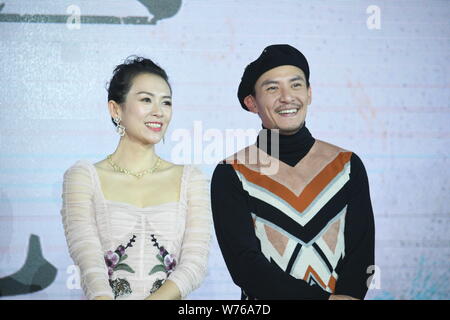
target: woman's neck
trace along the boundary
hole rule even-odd
[[[125,137],[120,139],[120,141],[116,149],[112,155],[112,159],[118,166],[133,172],[138,172],[149,169],[151,167],[156,163],[158,157],[155,152],[154,144],[147,145],[143,145],[141,142],[133,141]]]

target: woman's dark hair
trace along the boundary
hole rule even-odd
[[[132,85],[132,82],[135,77],[141,74],[146,73],[154,74],[160,77],[166,81],[171,91],[172,90],[168,80],[168,77],[165,71],[151,60],[146,58],[132,55],[127,58],[126,59],[123,64],[116,66],[113,72],[113,76],[109,83],[107,90],[108,92],[108,101],[113,100],[119,104],[123,103]],[[114,125],[118,125],[111,119]]]

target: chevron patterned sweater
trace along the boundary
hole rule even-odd
[[[278,156],[270,143],[271,131],[262,129],[256,143],[242,150],[217,165],[212,178],[211,189],[212,208],[216,235],[225,261],[233,280],[242,290],[242,299],[328,299],[331,294],[343,294],[363,299],[368,289],[368,279],[371,275],[369,267],[374,264],[374,222],[367,176],[363,163],[356,154],[313,138],[305,126],[293,136],[279,136]],[[269,144],[260,142],[268,131]]]

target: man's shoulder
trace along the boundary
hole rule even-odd
[[[344,165],[349,162],[352,172],[361,171],[365,171],[365,167],[363,162],[356,152],[347,149],[325,141],[316,139],[315,143],[311,151],[310,157],[311,156],[317,159],[322,159],[322,161],[335,161],[339,162]]]
[[[258,148],[257,149],[256,145],[252,144],[247,146],[236,152],[230,155],[224,159],[220,161],[218,165],[223,164],[233,165],[235,164],[242,163],[246,163],[248,159],[252,154],[257,152]]]
[[[360,181],[361,178],[367,179],[367,174],[365,166],[361,158],[354,151],[350,151],[346,149],[327,142],[316,139],[315,146],[316,150],[312,156],[317,158],[313,159],[317,161],[323,160],[328,163],[333,162],[345,168],[347,165],[350,173],[350,181]]]
[[[353,152],[331,143],[321,140],[316,139],[312,147],[306,156],[309,160],[305,161],[316,163],[332,163],[330,162],[340,163],[343,165],[351,160]]]
[[[213,179],[223,179],[230,178],[230,173],[235,172],[236,167],[244,164],[248,163],[249,159],[257,150],[256,145],[249,145],[234,153],[222,160],[217,163],[213,173]]]
[[[315,139],[315,145],[321,149],[328,151],[339,152],[348,152],[353,153],[353,152],[347,149],[336,145],[326,141],[318,139]]]

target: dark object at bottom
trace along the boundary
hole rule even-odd
[[[33,293],[45,289],[56,279],[57,269],[43,257],[39,237],[33,234],[30,236],[27,257],[25,263],[17,272],[9,276],[0,279],[0,296],[12,296]]]

